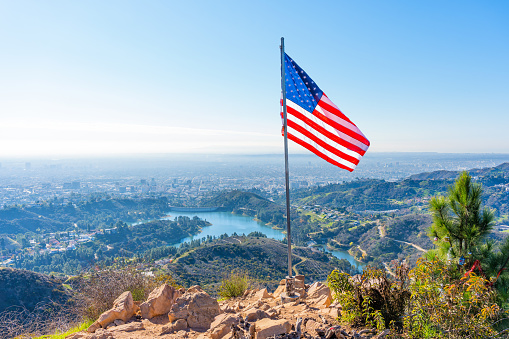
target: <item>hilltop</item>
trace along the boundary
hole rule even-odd
[[[236,270],[245,272],[259,283],[270,289],[275,289],[282,278],[286,277],[287,267],[287,245],[279,241],[262,237],[248,236],[232,236],[210,242],[184,252],[165,267],[171,274],[177,282],[185,286],[200,285],[212,295],[216,295],[219,282],[229,273]],[[310,281],[324,280],[331,271],[337,268],[349,273],[356,271],[346,259],[339,260],[331,255],[311,248],[295,246],[292,250],[292,261],[294,274],[304,274]]]
[[[506,162],[497,166],[478,169],[473,169],[467,170],[471,176],[476,177],[496,177],[508,179],[509,175],[509,163]],[[428,180],[455,179],[460,172],[458,171],[453,171],[439,170],[441,171],[425,172],[409,176],[410,179],[419,180]]]

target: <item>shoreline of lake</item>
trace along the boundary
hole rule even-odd
[[[172,218],[180,216],[187,216],[191,218],[196,216],[207,221],[213,225],[202,228],[202,232],[198,234],[184,238],[171,246],[177,246],[183,243],[209,236],[219,236],[226,233],[230,236],[234,233],[239,235],[246,234],[256,231],[263,233],[269,238],[277,240],[283,240],[285,236],[281,230],[275,229],[261,222],[256,220],[249,216],[240,215],[229,212],[203,212],[199,211],[191,212],[170,211],[164,218]],[[355,267],[361,270],[366,264],[358,261],[346,251],[331,250],[327,249],[325,245],[318,246],[339,259],[346,259]]]

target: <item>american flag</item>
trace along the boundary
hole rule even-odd
[[[350,121],[305,72],[285,52],[285,74],[287,117],[287,128],[288,138],[299,144],[330,163],[346,170],[353,171],[370,145],[369,141],[354,123]],[[280,116],[283,118],[283,111]]]

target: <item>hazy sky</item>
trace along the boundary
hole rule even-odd
[[[47,1],[0,0],[0,156],[198,152],[203,153],[243,152],[256,153],[282,152],[281,121],[279,117],[280,81],[280,37],[284,36],[287,52],[362,131],[371,140],[370,152],[416,151],[445,152],[509,152],[509,2],[504,1],[201,1]]]

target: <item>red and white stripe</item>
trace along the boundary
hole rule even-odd
[[[353,122],[352,123],[324,93],[312,114],[287,98],[287,122],[288,138],[299,144],[330,163],[334,165],[352,172],[359,162],[360,158],[365,154],[370,144],[368,140]]]

